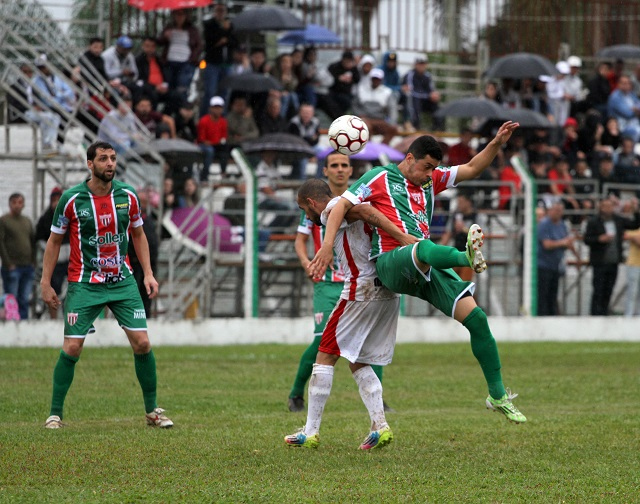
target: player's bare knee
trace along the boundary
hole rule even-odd
[[[316,362],[317,364],[334,366],[336,363],[339,357],[338,355],[330,354],[320,351],[317,353]]]
[[[63,351],[68,355],[72,357],[79,357],[82,351],[84,340],[84,338],[65,338],[63,345]]]

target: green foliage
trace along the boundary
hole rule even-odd
[[[607,343],[567,344],[542,343],[500,345],[507,385],[522,395],[515,402],[530,419],[526,425],[512,425],[484,408],[485,389],[481,373],[467,345],[398,345],[394,362],[384,373],[385,400],[398,411],[387,416],[397,438],[390,447],[370,454],[356,450],[368,430],[368,417],[344,362],[339,363],[321,431],[321,447],[316,451],[287,448],[281,438],[304,424],[305,415],[287,412],[286,401],[302,346],[263,345],[259,346],[156,348],[159,379],[159,401],[177,426],[166,431],[146,427],[130,349],[84,349],[65,409],[66,429],[45,431],[52,370],[59,351],[52,349],[3,349],[0,353],[0,502],[231,502],[528,502],[637,502],[640,491],[637,450],[640,430],[637,389],[640,345]]]

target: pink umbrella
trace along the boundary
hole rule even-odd
[[[399,162],[403,160],[405,156],[403,153],[385,144],[376,143],[369,141],[361,152],[349,157],[355,160],[371,161],[375,162],[384,154],[393,162]],[[330,147],[320,152],[317,156],[319,159],[323,159],[334,150]]]
[[[212,226],[213,249],[218,252],[227,252],[236,253],[240,252],[242,244],[242,237],[234,232],[234,228],[228,219],[216,213],[210,213],[201,207],[196,208],[177,208],[170,211],[166,214],[163,223],[173,237],[181,238],[184,245],[201,254],[206,252],[209,226]]]

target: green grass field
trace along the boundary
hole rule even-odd
[[[129,348],[85,349],[64,409],[67,428],[52,432],[42,427],[48,414],[52,372],[58,349],[0,349],[0,502],[138,502],[161,503],[186,502],[434,502],[612,502],[621,503],[640,502],[640,344],[500,344],[506,384],[521,395],[515,402],[530,420],[526,425],[514,425],[484,408],[485,384],[468,345],[398,345],[393,364],[385,371],[385,400],[398,411],[387,415],[396,437],[390,447],[368,453],[356,449],[369,430],[368,416],[345,363],[340,361],[323,421],[320,448],[316,451],[285,447],[282,437],[303,425],[306,417],[286,410],[286,399],[302,347],[276,345],[194,348],[156,347],[159,375],[159,401],[177,425],[171,430],[150,429],[144,425],[142,400]]]

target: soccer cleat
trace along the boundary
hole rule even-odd
[[[478,224],[474,224],[469,228],[465,253],[470,266],[476,273],[481,273],[487,269],[487,264],[480,249],[483,245],[484,241],[484,236],[481,228]]]
[[[172,421],[165,415],[165,410],[161,408],[157,407],[151,412],[146,414],[146,420],[148,425],[152,426],[156,426],[162,428],[170,428],[174,425]]]
[[[307,435],[301,430],[293,434],[285,436],[284,440],[287,445],[294,447],[298,447],[311,448],[316,449],[319,445],[319,434],[310,435],[310,436]]]
[[[289,411],[294,412],[299,412],[304,411],[305,407],[304,397],[300,396],[293,396],[295,397],[290,397],[288,400],[288,405]]]
[[[506,393],[501,399],[495,399],[490,396],[487,397],[486,404],[487,409],[503,413],[509,421],[518,424],[526,422],[526,418],[511,401],[519,395],[516,393],[512,393],[510,389],[506,388]]]
[[[389,444],[393,439],[393,433],[388,425],[380,429],[375,431],[371,431],[359,447],[359,449],[364,450],[368,450],[376,448],[381,448]]]
[[[51,416],[47,418],[46,422],[44,427],[48,429],[56,429],[66,426],[62,422],[59,416],[55,415],[51,415]]]

